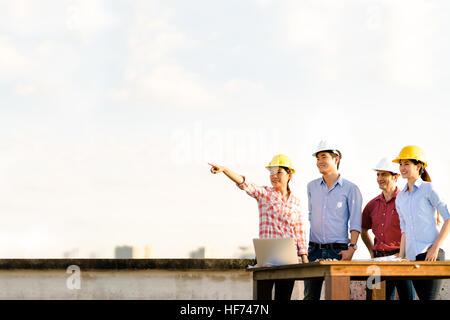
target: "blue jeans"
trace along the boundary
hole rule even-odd
[[[274,283],[275,289],[275,293],[274,300],[290,300],[292,295],[294,284],[295,286],[295,280],[275,280]]]
[[[399,300],[414,300],[415,297],[414,292],[413,284],[411,280],[386,280],[386,300],[395,300],[396,290],[398,291]],[[378,251],[374,251],[375,258],[390,255],[391,251],[389,254],[383,254],[383,252]]]
[[[413,284],[417,294],[420,300],[436,300],[441,289],[442,285],[442,279],[434,279],[432,280],[413,280]],[[445,261],[445,253],[443,249],[439,249],[438,256],[436,261]],[[424,261],[427,253],[423,253],[416,256],[416,261]]]
[[[411,280],[386,280],[386,300],[395,300],[396,292],[397,289],[399,300],[414,300],[415,294],[414,296],[414,291],[413,284]]]
[[[343,250],[341,249],[320,249],[316,247],[310,245],[308,249],[308,260],[313,263],[317,259],[334,259],[341,260],[342,256],[338,254]],[[320,300],[321,292],[322,289],[323,279],[318,279],[304,280],[304,300]]]

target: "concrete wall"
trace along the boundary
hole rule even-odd
[[[245,271],[245,267],[250,264],[254,264],[254,260],[232,259],[114,259],[107,260],[99,259],[87,259],[77,260],[73,259],[23,260],[0,260],[0,299],[155,299],[252,299],[252,273]]]
[[[165,271],[161,270],[149,271],[112,271],[108,270],[82,271],[79,289],[67,285],[70,276],[63,271],[26,271],[0,272],[0,299],[131,299],[228,299],[252,299],[252,288],[251,273],[243,271]]]
[[[78,260],[72,259],[49,259],[27,260],[8,259],[0,261],[0,299],[153,299],[183,299],[187,300],[194,299],[204,300],[211,299],[240,299],[247,300],[252,299],[252,290],[253,286],[252,273],[244,270],[246,266],[254,263],[253,260],[235,259],[85,259]],[[364,281],[352,281],[352,299],[365,299]],[[293,293],[292,299],[303,299],[303,281],[296,281]],[[450,281],[445,279],[441,299],[450,300]]]

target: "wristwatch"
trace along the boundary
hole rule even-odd
[[[350,243],[349,242],[348,247],[352,247],[356,252],[357,249],[357,245],[355,244]]]

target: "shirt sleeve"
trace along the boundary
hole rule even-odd
[[[300,238],[296,240],[298,241],[297,242],[298,256],[305,255],[309,254],[308,253],[308,250],[306,245],[306,241],[305,238]]]
[[[355,231],[361,232],[361,225],[362,215],[361,211],[362,205],[362,196],[360,191],[358,187],[355,185],[351,190],[349,195],[348,198],[348,203],[347,203],[349,210],[350,231],[356,230]]]
[[[397,198],[395,203],[396,205],[396,209],[399,216],[400,224],[400,228],[402,233],[405,233],[406,231],[405,221],[403,217],[403,213],[399,205],[398,204],[398,198]]]
[[[312,211],[311,194],[311,189],[310,191],[311,186],[309,183],[307,186],[308,208],[308,217],[309,221],[311,221]]]
[[[306,236],[305,232],[304,225],[301,219],[301,215],[299,216],[299,220],[295,225],[295,234],[298,235],[297,240],[298,257],[304,254],[308,254],[308,247],[306,241]]]
[[[362,213],[362,220],[361,227],[365,229],[372,229],[372,223],[371,214],[373,207],[372,209],[372,204],[370,201],[365,207]]]
[[[254,183],[248,182],[246,180],[245,176],[243,176],[244,182],[236,185],[242,190],[243,190],[249,195],[254,198],[258,200],[259,198],[267,193],[266,189],[264,187],[255,185]]]
[[[444,201],[442,201],[431,183],[430,184],[430,190],[428,198],[432,206],[437,210],[444,220],[444,221],[450,218],[450,216],[447,205]]]

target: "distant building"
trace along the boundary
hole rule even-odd
[[[136,246],[129,246],[125,245],[123,246],[116,246],[115,251],[115,258],[120,259],[145,259],[150,258],[150,247],[146,245]]]
[[[132,258],[133,248],[130,246],[116,246],[115,251],[115,258],[118,259],[130,259]]]
[[[73,250],[63,252],[63,257],[66,258],[75,258],[79,257],[79,249],[77,248],[76,248],[72,249]]]
[[[238,251],[234,256],[239,259],[254,259],[255,257],[254,248],[251,246],[239,246],[238,249]]]
[[[198,259],[205,258],[206,249],[205,247],[201,247],[196,250],[190,252],[189,254],[189,258],[194,258]]]
[[[202,247],[198,247],[198,249],[190,252],[189,254],[189,258],[197,259],[210,258],[219,258],[219,255],[217,251],[212,248],[204,246],[200,246]]]

